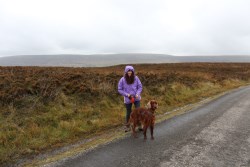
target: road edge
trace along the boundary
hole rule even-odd
[[[41,166],[45,167],[50,166],[55,166],[59,165],[68,159],[73,157],[77,157],[87,153],[88,152],[100,147],[100,146],[104,146],[109,144],[113,142],[116,142],[132,135],[129,133],[124,133],[123,128],[124,127],[117,127],[117,128],[110,129],[108,134],[103,132],[103,133],[90,139],[86,139],[75,144],[69,145],[71,146],[66,146],[56,150],[34,157],[34,159],[30,160],[23,160],[27,162],[24,162],[18,165],[27,167],[36,166]],[[250,84],[246,84],[248,85],[241,86],[218,94],[210,97],[205,98],[198,102],[189,104],[182,107],[177,108],[169,112],[159,115],[156,116],[156,124],[160,123],[167,120],[186,113],[191,112],[205,105],[226,95],[234,92],[244,88],[250,86]]]

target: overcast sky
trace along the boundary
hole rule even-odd
[[[0,0],[0,56],[35,54],[84,54],[107,53],[159,53],[177,55],[250,55],[250,0]]]

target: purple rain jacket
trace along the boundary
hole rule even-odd
[[[124,103],[128,104],[131,103],[129,99],[128,94],[129,94],[135,97],[137,94],[138,96],[139,97],[135,99],[135,101],[139,101],[141,100],[141,96],[140,95],[142,91],[142,84],[138,77],[136,75],[135,78],[134,83],[130,84],[127,84],[125,77],[122,77],[119,82],[118,85],[118,91],[123,97],[124,95]],[[134,68],[131,66],[126,66],[125,69],[125,74],[130,70],[134,72],[135,74]]]

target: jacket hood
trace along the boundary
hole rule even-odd
[[[126,73],[130,70],[134,72],[135,74],[134,68],[131,66],[126,66],[125,69],[125,73]]]

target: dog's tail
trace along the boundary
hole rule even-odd
[[[126,125],[127,127],[131,127],[132,124],[133,126],[134,121],[133,123],[133,118],[130,114],[130,117],[127,124]]]
[[[133,123],[131,115],[130,117],[127,124],[129,126]]]
[[[131,122],[131,117],[130,117],[127,123],[123,124],[125,125],[123,126],[130,127],[132,120]]]

